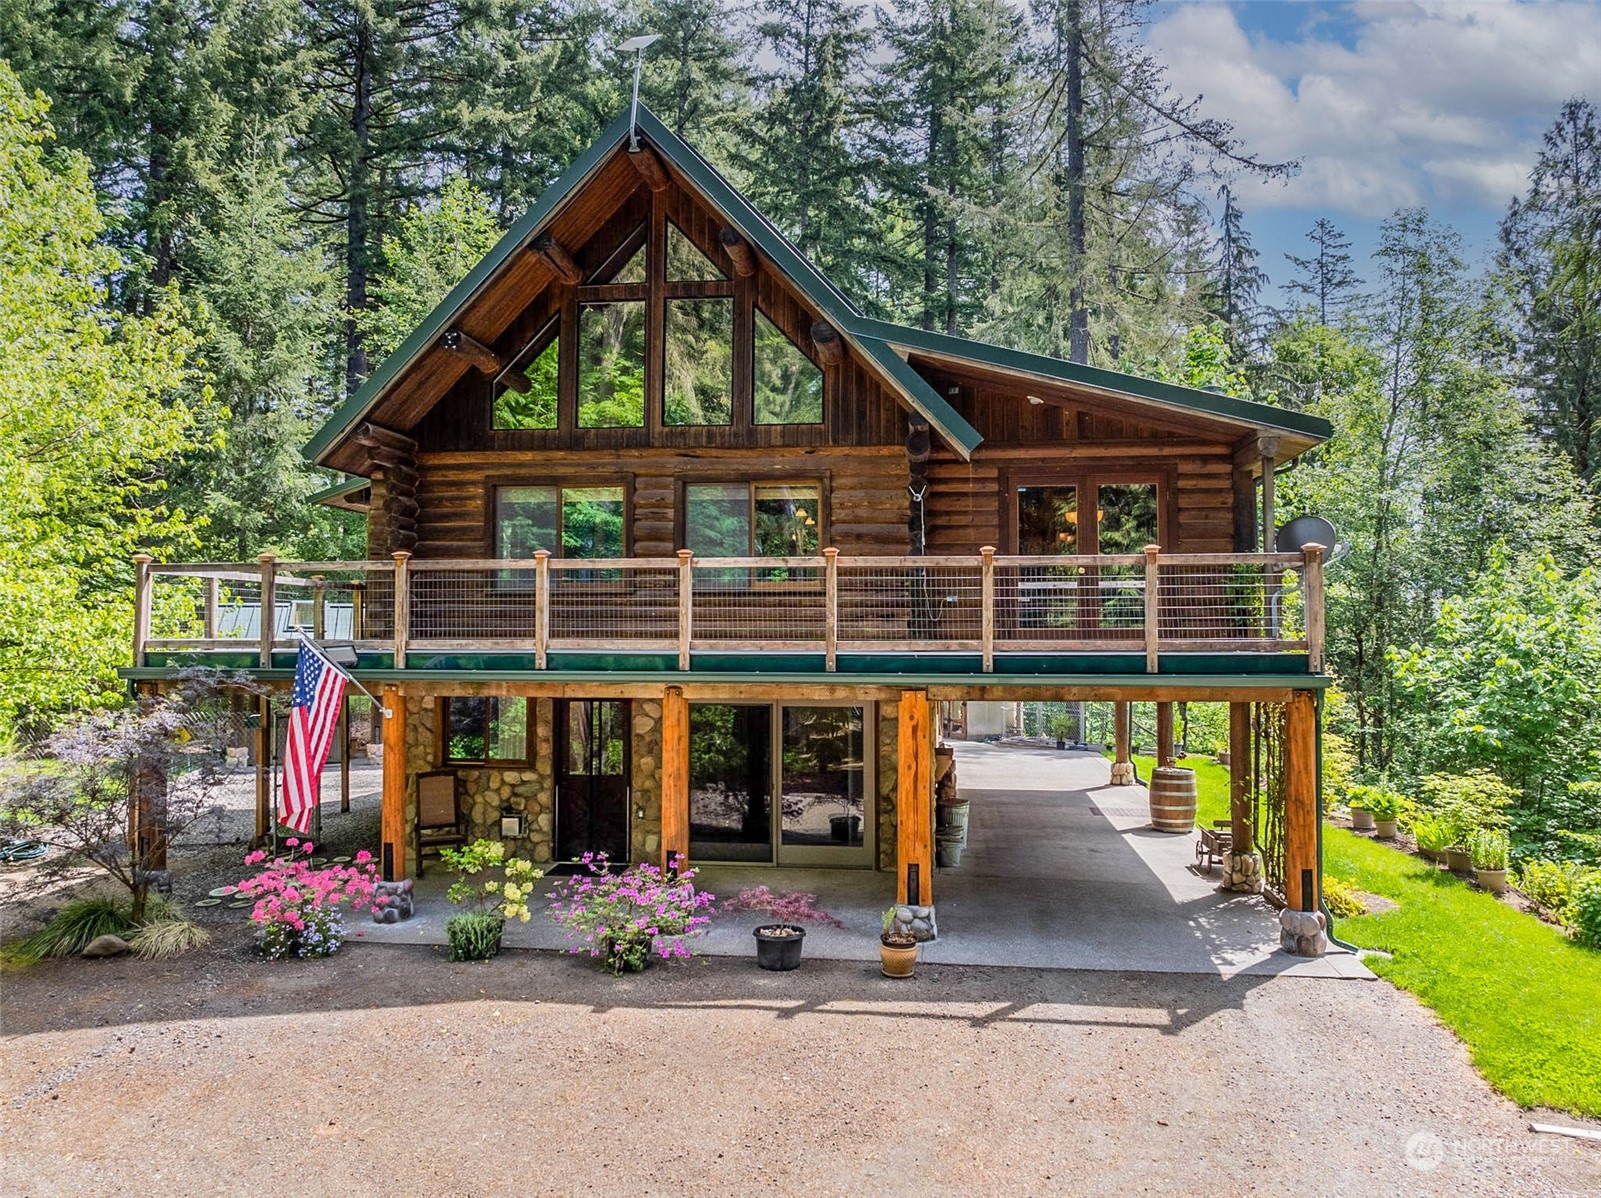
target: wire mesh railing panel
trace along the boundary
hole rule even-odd
[[[1287,637],[1288,596],[1298,587],[1297,575],[1278,566],[1237,561],[1209,565],[1173,565],[1161,567],[1159,590],[1160,634],[1164,640],[1275,640]]]
[[[1138,642],[1143,639],[1145,618],[1145,574],[1143,565],[1084,558],[1065,558],[1059,561],[997,562],[995,570],[996,643],[1056,644],[1064,648],[1108,642]]]
[[[862,559],[838,562],[838,639],[842,642],[871,643],[950,644],[960,642],[977,648],[982,636],[982,567],[976,559],[971,565],[937,561],[928,565],[906,563],[905,559],[883,565]]]
[[[551,642],[580,642],[597,647],[615,644],[635,647],[646,642],[667,643],[677,641],[679,625],[679,569],[676,562],[666,563],[555,561],[550,562],[549,635]]]
[[[700,559],[692,566],[692,641],[727,645],[738,643],[815,643],[820,646],[826,641],[826,599],[825,570],[821,560],[796,559],[757,566],[716,564],[714,559]]]
[[[1286,899],[1286,840],[1285,739],[1286,707],[1282,704],[1257,703],[1252,705],[1252,812],[1255,846],[1262,859],[1265,888],[1282,904]]]
[[[537,571],[533,566],[508,566],[490,568],[458,567],[412,571],[408,579],[410,607],[407,637],[414,641],[533,641],[537,634]]]

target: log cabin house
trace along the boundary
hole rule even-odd
[[[366,514],[365,562],[161,564],[140,558],[134,682],[149,688],[195,660],[243,666],[287,686],[297,629],[352,643],[361,680],[384,697],[382,863],[388,877],[415,869],[419,778],[453,774],[472,835],[502,836],[540,863],[603,850],[616,859],[826,865],[893,871],[902,903],[935,898],[931,764],[938,703],[1081,699],[1117,703],[1120,761],[1127,760],[1128,703],[1156,701],[1167,754],[1175,700],[1231,702],[1235,769],[1236,848],[1262,850],[1270,883],[1292,909],[1320,906],[1317,763],[1322,644],[1321,547],[1274,552],[1273,472],[1329,435],[1326,423],[1293,411],[866,318],[695,152],[642,108],[636,146],[621,116],[313,438],[307,457],[350,477],[318,498]],[[274,619],[225,619],[241,602]]]

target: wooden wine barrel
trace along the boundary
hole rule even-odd
[[[1158,831],[1186,834],[1194,830],[1197,808],[1197,788],[1195,774],[1191,769],[1175,767],[1158,767],[1152,771],[1149,793],[1149,800],[1152,828]]]

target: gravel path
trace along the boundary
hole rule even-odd
[[[218,926],[216,943],[177,963],[63,961],[3,976],[5,1194],[342,1194],[1032,1195],[1061,1193],[1479,1195],[1594,1194],[1601,1190],[1601,1146],[1528,1134],[1526,1116],[1495,1096],[1469,1067],[1463,1048],[1410,998],[1383,983],[924,966],[911,982],[891,982],[863,964],[810,961],[796,975],[761,974],[749,960],[700,960],[614,981],[581,959],[513,951],[486,965],[450,966],[434,950],[354,944],[331,962],[264,963],[251,957],[245,928]]]

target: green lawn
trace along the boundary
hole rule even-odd
[[[1413,993],[1468,1045],[1474,1063],[1495,1088],[1523,1106],[1541,1105],[1601,1117],[1601,954],[1578,947],[1555,929],[1494,899],[1421,859],[1334,827],[1324,826],[1325,871],[1399,903],[1397,910],[1339,921],[1335,935],[1348,942],[1394,954],[1392,960],[1370,957],[1365,962],[1378,974]],[[1370,1029],[1381,1044],[1383,1029]]]

